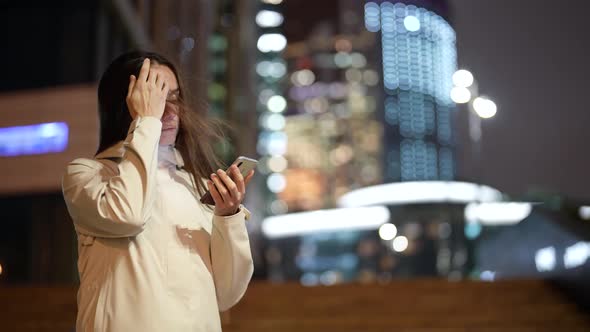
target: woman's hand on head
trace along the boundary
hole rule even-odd
[[[166,100],[169,88],[167,83],[163,78],[163,76],[159,75],[158,71],[150,67],[150,60],[146,58],[143,63],[137,78],[133,75],[130,76],[129,86],[126,101],[130,114],[134,119],[138,116],[144,117],[151,116],[161,119],[166,105]]]
[[[233,165],[229,168],[228,173],[220,169],[215,173],[211,175],[210,180],[207,181],[208,188],[212,196],[215,203],[215,215],[222,216],[227,216],[232,215],[238,212],[240,204],[242,203],[245,196],[246,187],[254,175],[254,169],[244,178],[236,165]]]

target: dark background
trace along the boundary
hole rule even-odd
[[[530,190],[539,190],[562,193],[574,198],[590,200],[589,184],[590,156],[587,146],[589,138],[590,111],[588,107],[588,95],[590,71],[590,41],[587,15],[590,11],[590,2],[580,0],[552,1],[519,0],[515,1],[501,0],[451,0],[452,22],[456,30],[459,66],[471,70],[479,84],[480,94],[488,94],[498,104],[498,113],[494,118],[483,122],[482,162],[481,169],[482,181],[509,193],[520,194]],[[473,165],[467,153],[463,151],[459,157],[460,163],[467,174]]]

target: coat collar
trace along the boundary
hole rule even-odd
[[[119,142],[96,155],[95,159],[119,159],[123,158],[125,151],[125,144],[124,140]],[[174,154],[175,156],[177,169],[182,169],[184,166],[184,162],[182,157],[179,151],[174,147]]]

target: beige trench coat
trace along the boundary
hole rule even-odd
[[[137,118],[131,126],[126,140],[90,159],[77,159],[69,164],[63,179],[63,193],[78,236],[78,265],[80,280],[78,299],[77,331],[166,331],[221,331],[219,312],[226,310],[238,302],[245,292],[253,271],[253,266],[245,220],[250,214],[243,206],[237,214],[228,217],[214,216],[211,210],[200,204],[188,173],[182,169],[182,159],[175,149],[176,165],[166,168],[158,167],[158,143],[162,124],[158,119],[151,117]]]

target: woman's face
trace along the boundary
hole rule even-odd
[[[162,130],[159,145],[171,145],[175,143],[179,128],[178,105],[175,104],[179,96],[179,86],[175,75],[171,69],[167,66],[158,64],[154,62],[151,67],[154,70],[158,71],[160,76],[164,78],[169,88],[169,91],[165,110],[161,119],[162,125]]]

